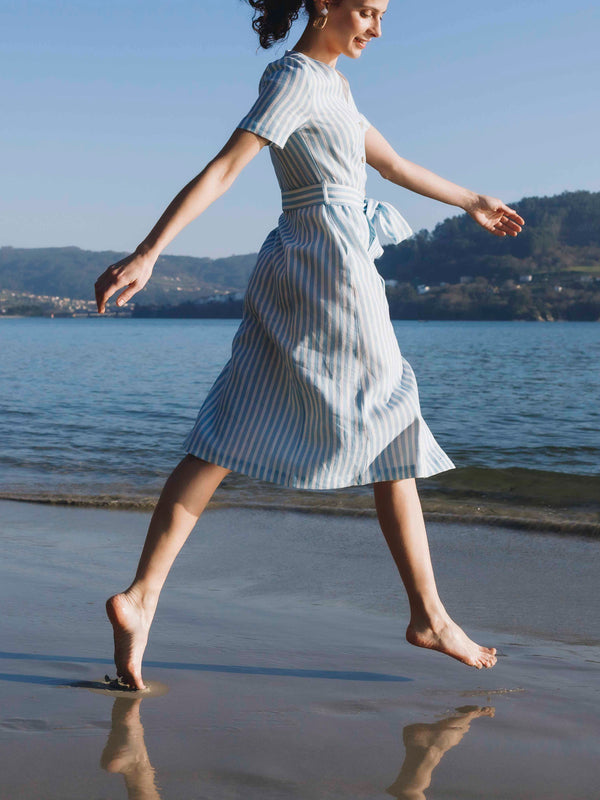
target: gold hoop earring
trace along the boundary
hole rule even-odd
[[[320,14],[320,15],[313,20],[313,27],[321,30],[326,26],[327,20],[328,9],[325,7]]]

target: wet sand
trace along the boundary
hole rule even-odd
[[[111,634],[102,608],[107,594],[128,584],[147,526],[148,514],[0,502],[2,633],[0,660],[0,796],[8,798],[267,798],[532,798],[597,798],[597,760],[600,755],[600,628],[597,595],[598,545],[594,540],[463,524],[430,523],[429,532],[439,588],[449,610],[475,639],[499,649],[498,665],[489,671],[472,670],[444,656],[410,647],[403,639],[408,607],[376,522],[371,517],[336,517],[263,510],[217,509],[206,511],[167,582],[150,639],[144,675],[157,691],[139,694],[112,691],[102,683],[107,672],[113,677]]]

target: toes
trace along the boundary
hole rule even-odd
[[[134,678],[133,676],[128,678],[124,679],[124,681],[131,690],[136,690],[145,688],[145,687],[140,679]]]
[[[490,668],[494,666],[497,662],[496,653],[496,648],[490,648],[481,646],[479,647],[480,653],[479,657],[482,663],[486,668]]]
[[[137,671],[131,671],[129,677],[129,684],[131,688],[135,689],[142,690],[146,688],[144,684],[142,679],[141,672]]]
[[[474,661],[474,665],[479,669],[485,668],[489,668],[493,667],[496,663],[496,659],[494,656],[486,654],[480,654],[478,658]]]
[[[124,680],[131,689],[138,690],[142,690],[146,688],[144,684],[140,673],[134,672],[130,672],[125,676]]]

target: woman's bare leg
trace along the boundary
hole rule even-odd
[[[230,470],[187,455],[176,467],[167,480],[154,511],[133,583],[124,592],[109,598],[106,605],[108,617],[113,627],[117,673],[131,688],[144,689],[141,672],[142,659],[161,590],[171,567],[176,557],[217,487]]]
[[[480,668],[493,666],[496,662],[495,648],[482,647],[469,639],[462,629],[450,618],[439,597],[436,586],[422,511],[415,479],[393,480],[373,484],[376,508],[380,525],[407,592],[411,615],[405,638],[413,645],[441,651],[468,665]]]

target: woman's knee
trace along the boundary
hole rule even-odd
[[[382,481],[373,483],[373,490],[376,495],[400,493],[413,493],[416,488],[416,479],[411,477],[411,478]]]

